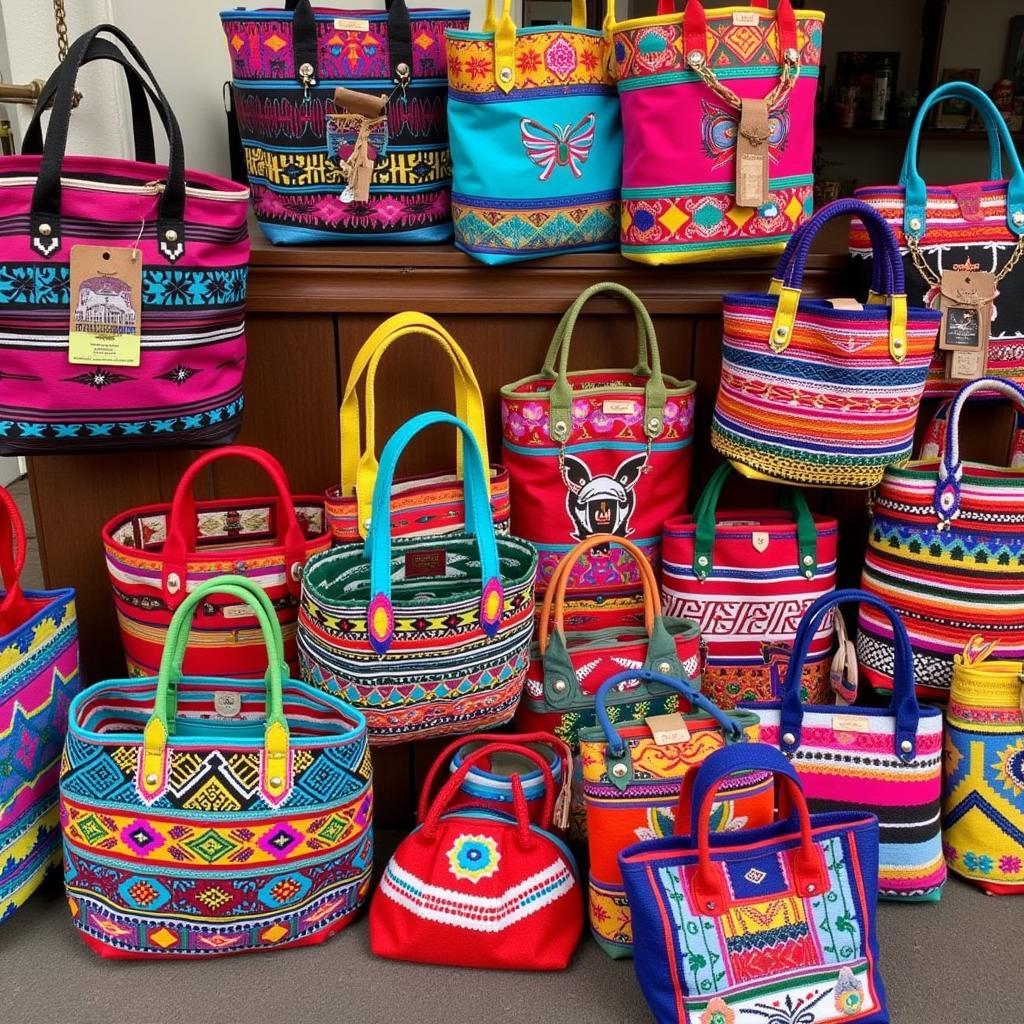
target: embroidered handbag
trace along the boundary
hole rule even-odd
[[[613,959],[632,955],[631,917],[617,855],[636,840],[671,835],[682,781],[688,770],[724,744],[758,740],[759,723],[750,712],[725,712],[682,680],[646,670],[630,670],[606,679],[594,697],[599,725],[581,731],[580,746],[589,854],[589,912],[591,929],[600,947]],[[771,779],[755,773],[731,778],[714,810],[713,829],[730,831],[772,820],[773,790]],[[620,684],[639,679],[671,688],[691,710],[670,715],[645,715],[612,724],[605,700]]]
[[[486,489],[482,454],[468,425],[447,413],[429,412],[408,420],[385,445],[375,487],[371,519],[365,546],[343,545],[313,558],[304,570],[298,644],[304,678],[338,694],[366,713],[372,744],[381,745],[482,730],[510,722],[519,701],[528,663],[534,612],[535,548],[518,538],[495,535]],[[463,434],[466,533],[393,540],[388,512],[397,461],[408,443],[427,427],[441,423],[457,427]]]
[[[904,464],[911,454],[916,416],[939,322],[938,312],[917,308],[907,309],[902,266],[893,232],[875,211],[857,200],[839,200],[822,209],[802,228],[781,260],[769,294],[733,294],[724,296],[723,366],[712,428],[712,445],[746,476],[797,483],[843,487],[870,487],[879,483],[886,466]],[[866,307],[836,309],[829,300],[803,298],[801,292],[806,259],[818,230],[834,217],[853,214],[870,224],[880,267]]]
[[[914,671],[909,638],[900,616],[882,600],[863,591],[850,589],[823,596],[808,608],[796,638],[780,702],[742,704],[757,715],[761,723],[760,741],[778,747],[793,761],[813,811],[848,810],[875,814],[880,820],[879,894],[886,899],[938,900],[947,875],[941,847],[940,807],[942,779],[942,712],[934,706],[919,706],[914,690]],[[798,687],[810,639],[839,604],[856,602],[887,618],[897,638],[894,690],[888,708],[802,704]]]
[[[978,305],[968,302],[977,343],[980,331],[988,343],[972,348],[982,356],[966,373],[968,379],[988,374],[1024,384],[1024,268],[1017,266],[1024,252],[1024,174],[1013,138],[1000,111],[983,91],[966,82],[949,82],[938,87],[921,103],[912,129],[898,185],[860,188],[854,194],[873,208],[890,224],[900,244],[910,306],[929,305],[938,308],[944,291],[954,301],[958,296],[954,280],[943,285],[943,273],[953,271],[972,272],[975,287],[987,277],[996,300]],[[927,187],[917,167],[922,132],[934,105],[953,99],[976,110],[987,131],[990,153],[989,181]],[[953,369],[954,352],[936,350],[925,386],[925,396],[953,396],[963,381],[963,372]],[[871,247],[860,224],[853,222],[850,240],[851,253],[861,266],[871,255]],[[1005,152],[1010,178],[1003,176],[1001,147]]]
[[[567,966],[582,934],[583,908],[577,867],[571,853],[549,830],[552,813],[554,784],[546,759],[534,750],[496,742],[471,752],[429,805],[430,790],[423,786],[416,829],[404,839],[387,865],[371,906],[369,918],[371,948],[378,957],[452,966],[534,971],[561,970]],[[475,808],[450,809],[472,766],[511,750],[523,754],[543,773],[545,789],[541,824],[531,824],[519,775],[512,775],[513,816]]]
[[[284,636],[286,664],[296,674],[297,656],[295,636],[303,566],[311,556],[330,547],[321,496],[292,494],[283,466],[269,453],[251,446],[229,446],[199,456],[181,477],[170,503],[141,506],[117,515],[105,524],[102,533],[108,569],[129,675],[155,675],[174,613],[189,594],[209,578],[229,572],[246,576],[268,593]],[[268,666],[260,626],[247,602],[230,600],[226,594],[205,600],[199,610],[185,664],[188,674],[262,679]],[[273,497],[195,500],[194,491],[203,474],[226,458],[241,458],[264,471],[276,489]]]
[[[943,807],[944,851],[949,869],[979,886],[989,895],[1024,894],[1024,677],[1024,662],[988,659],[997,646],[976,635],[954,661],[952,687],[947,713]]]
[[[57,799],[59,763],[71,699],[80,687],[78,640],[74,589],[23,592],[19,581],[26,557],[25,526],[11,494],[0,486],[0,654],[0,923],[35,891],[48,869],[61,861]]]
[[[168,634],[158,678],[103,681],[84,690],[73,702],[60,784],[66,890],[74,922],[87,945],[105,957],[198,957],[320,943],[350,922],[368,893],[373,863],[371,770],[364,717],[338,699],[285,676],[281,635],[270,600],[257,584],[241,576],[221,576],[201,584],[178,608]],[[262,632],[269,664],[265,681],[181,675],[191,622],[205,601],[223,596],[250,606]]]
[[[756,742],[719,749],[688,776],[676,821],[678,836],[634,844],[619,856],[633,919],[637,979],[658,1024],[736,1024],[747,1021],[811,1024],[889,1024],[876,932],[878,824],[868,813],[810,813],[796,771],[777,751]],[[711,833],[716,790],[736,772],[771,771],[790,808],[772,825],[737,832]]]
[[[608,64],[608,45],[601,30],[587,28],[586,0],[572,0],[572,25],[548,24],[517,29],[512,17],[512,0],[501,0],[501,17],[494,18],[495,0],[487,0],[483,32],[446,31],[449,88],[448,111],[453,170],[452,208],[456,246],[485,263],[494,264],[564,253],[614,249],[617,244],[622,153],[622,138],[618,99]]]
[[[706,9],[696,0],[688,0],[682,14],[675,14],[672,0],[661,0],[656,16],[615,23],[612,4],[606,22],[614,50],[624,132],[621,251],[627,258],[650,264],[674,264],[779,252],[794,229],[811,213],[813,194],[814,112],[825,14],[818,11],[794,12],[790,0],[780,0],[776,15],[765,6]]]
[[[862,586],[894,607],[907,624],[914,655],[914,677],[919,698],[945,701],[949,695],[954,659],[975,633],[994,639],[998,657],[1024,661],[1024,572],[1018,562],[1024,541],[1024,470],[963,462],[959,445],[959,421],[964,405],[985,391],[1009,398],[1018,410],[1024,410],[1024,388],[1002,379],[984,378],[964,385],[954,401],[947,420],[943,455],[937,460],[926,460],[888,470],[873,501]],[[881,617],[867,608],[861,612],[857,644],[863,678],[877,688],[890,689],[893,666],[892,631]]]
[[[423,337],[437,344],[452,364],[457,416],[471,427],[481,452],[488,453],[485,413],[479,386],[471,366],[464,353],[444,327],[433,318],[422,313],[404,312],[387,319],[374,331],[361,348],[351,366],[340,411],[341,457],[341,484],[328,489],[324,497],[328,522],[335,542],[359,542],[365,538],[377,470],[375,447],[375,381],[380,359],[391,346],[408,336]],[[464,530],[462,483],[462,434],[458,434],[455,473],[421,475],[396,482],[391,505],[392,533],[395,537],[423,536]],[[508,475],[502,466],[493,466],[488,477],[495,527],[501,532],[508,532],[509,508]],[[359,383],[365,372],[365,447],[361,439]]]
[[[739,700],[777,700],[800,620],[810,603],[835,587],[838,523],[835,518],[812,514],[800,489],[787,489],[786,496],[792,505],[792,513],[748,508],[718,512],[719,497],[732,468],[726,463],[714,472],[693,513],[666,521],[663,539],[663,605],[668,615],[697,621],[701,631],[703,692],[722,709],[733,708]],[[805,699],[818,704],[830,696],[831,627],[823,621],[806,660],[802,691]]]
[[[177,447],[198,448],[229,443],[239,428],[243,402],[242,381],[246,352],[244,321],[249,245],[246,224],[248,190],[222,178],[185,168],[181,134],[170,106],[137,49],[122,31],[111,25],[98,25],[76,40],[51,83],[53,107],[43,143],[39,125],[42,105],[26,132],[26,155],[4,158],[0,189],[0,218],[6,226],[0,249],[0,456]],[[140,66],[127,73],[144,107],[146,78],[169,140],[168,166],[140,160],[153,154],[144,126],[135,135],[146,143],[136,160],[69,155],[66,148],[79,65],[97,60],[129,65],[129,54]],[[124,52],[100,34],[113,36]]]
[[[404,0],[387,0],[385,12],[314,9],[308,0],[286,0],[284,9],[232,10],[220,14],[232,67],[234,105],[258,224],[273,244],[360,242],[443,242],[451,237],[451,165],[446,118],[446,62],[444,34],[448,28],[468,28],[469,11],[437,8],[408,8]],[[337,106],[335,91],[340,87],[349,95],[362,93],[376,117]],[[361,200],[358,175],[369,174],[368,198]]]
[[[636,294],[619,285],[607,282],[586,288],[574,302],[557,328],[540,373],[502,387],[503,461],[510,475],[513,533],[535,543],[540,552],[538,591],[548,584],[556,565],[575,542],[601,532],[630,538],[657,568],[663,520],[685,510],[691,464],[695,383],[663,375],[657,339],[651,318]],[[569,350],[579,314],[590,297],[609,294],[623,297],[631,307],[637,322],[638,356],[635,368],[568,372]],[[599,569],[580,565],[568,584],[573,595],[610,599],[639,587],[639,569],[616,548]]]

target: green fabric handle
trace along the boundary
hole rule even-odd
[[[716,469],[701,495],[694,510],[695,530],[693,565],[694,575],[702,581],[711,575],[713,568],[713,550],[716,534],[716,515],[718,503],[725,481],[733,471],[731,463],[724,463]],[[807,578],[812,578],[817,570],[817,528],[803,492],[800,488],[788,487],[786,491],[795,518],[798,548],[798,569]]]

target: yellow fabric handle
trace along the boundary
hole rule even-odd
[[[503,0],[501,19],[495,17],[494,0],[487,0],[483,31],[494,35],[494,79],[498,88],[507,93],[513,89],[516,83],[515,50],[517,27],[511,12],[512,0]],[[572,0],[572,26],[581,28],[587,25],[586,0]]]

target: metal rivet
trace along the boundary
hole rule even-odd
[[[626,776],[628,772],[627,766],[620,762],[612,765],[611,773],[614,777],[620,779]]]
[[[708,556],[700,555],[697,560],[699,565],[706,566],[708,563]]]
[[[1024,211],[1019,210],[1014,212],[1012,218],[1014,225],[1019,226],[1024,225]]]
[[[283,780],[279,777],[273,777],[269,780],[271,787],[278,788],[283,784]]]
[[[500,70],[499,75],[500,80],[504,82],[508,82],[512,79],[513,75],[512,69],[505,67]]]
[[[151,773],[146,776],[146,783],[151,786],[155,785],[158,781],[158,775]]]
[[[806,579],[812,579],[814,575],[813,571],[807,569],[803,574]]]
[[[788,327],[784,326],[779,326],[776,330],[776,335],[781,338],[781,337],[785,337],[788,335],[789,331]]]
[[[558,679],[554,681],[553,686],[554,691],[558,693],[562,693],[566,691],[568,687],[567,682],[563,679]]]
[[[554,430],[556,434],[564,434],[567,429],[567,425],[564,421],[558,420],[554,425]]]
[[[648,422],[649,429],[656,429],[661,421],[656,417],[651,417]]]
[[[784,59],[791,64],[795,64],[799,59],[799,54],[797,50],[793,48],[787,48],[784,54]]]
[[[48,237],[52,235],[52,226],[48,223],[43,223],[38,226],[38,233],[44,237]]]
[[[170,593],[177,593],[181,586],[181,581],[180,576],[176,573],[170,573],[167,578],[167,588]]]
[[[791,732],[785,732],[782,737],[783,743],[787,745],[791,745],[795,744],[796,740],[795,734]]]
[[[813,883],[809,883],[806,888],[808,893],[813,893],[816,891],[816,887]]]
[[[410,73],[410,69],[408,64],[404,62],[400,62],[396,67],[396,73],[401,76],[406,76]]]
[[[803,564],[807,566],[813,565],[814,561],[814,557],[810,555],[805,555],[803,558]]]
[[[912,218],[910,221],[910,226],[913,231],[918,231],[921,229],[922,223],[919,218]]]
[[[704,54],[700,51],[694,50],[687,55],[687,63],[693,67],[698,67],[704,64],[705,58]]]
[[[292,564],[290,571],[290,576],[293,581],[299,581],[302,575],[303,567],[300,561]]]
[[[663,674],[668,674],[671,669],[671,665],[666,661],[658,663],[657,668],[658,671]]]
[[[369,530],[371,524],[371,520],[372,519],[368,518],[363,521],[363,525],[364,529]]]
[[[910,753],[913,749],[913,743],[909,740],[903,740],[900,745],[900,749],[905,753]]]
[[[178,234],[176,230],[172,229],[167,229],[164,234],[164,237],[167,242],[173,243],[178,240]]]
[[[706,908],[709,910],[713,910],[716,908],[716,904],[714,900],[710,900],[706,902]]]
[[[311,78],[314,73],[314,69],[311,63],[305,62],[299,66],[299,73],[302,78]]]

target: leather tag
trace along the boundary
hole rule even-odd
[[[742,99],[737,139],[736,206],[747,208],[758,208],[766,203],[769,197],[769,155],[767,143],[770,135],[768,106],[765,99]]]
[[[967,221],[978,221],[983,219],[983,212],[981,202],[982,193],[979,184],[973,183],[971,184],[955,185],[949,186],[949,190],[956,200],[962,217]]]
[[[946,364],[946,378],[957,380],[972,380],[984,375],[987,363],[987,352],[996,287],[995,277],[992,273],[979,271],[974,263],[969,268],[944,271],[941,279],[939,307],[943,317],[939,335],[939,348],[947,353]]]
[[[444,577],[446,570],[446,557],[444,549],[440,548],[424,549],[410,550],[405,553],[405,578],[410,579],[432,577]]]
[[[685,743],[690,739],[690,732],[682,715],[678,713],[661,715],[647,716],[646,723],[657,746]]]
[[[864,307],[862,303],[854,299],[846,298],[836,298],[827,300],[834,309],[845,310],[862,311]]]
[[[769,545],[769,533],[762,531],[755,531],[752,535],[752,544],[756,551],[763,553]]]
[[[376,118],[382,116],[388,98],[384,95],[376,96],[358,92],[344,87],[337,87],[334,93],[334,104],[339,111],[362,115],[368,118]]]
[[[99,389],[111,382],[112,373],[108,367],[139,367],[141,359],[141,316],[142,260],[140,251],[133,246],[98,246],[79,244],[71,247],[69,275],[71,303],[68,356],[69,363],[94,367],[92,385]]]
[[[334,92],[334,102],[340,113],[326,115],[328,156],[337,161],[347,186],[340,197],[343,202],[366,202],[369,198],[371,183],[377,158],[385,153],[388,145],[388,127],[385,112],[388,97],[363,94],[340,86]]]
[[[242,703],[242,698],[240,693],[229,691],[215,691],[214,698],[214,708],[219,717],[224,718],[234,718],[238,716],[241,711]]]

